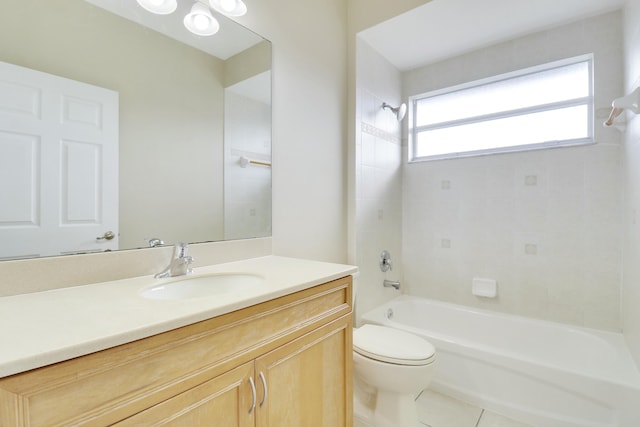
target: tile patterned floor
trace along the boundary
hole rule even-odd
[[[425,390],[416,400],[417,407],[420,422],[425,426],[430,427],[531,427],[531,426],[508,418],[501,415],[452,398],[448,396],[428,390]]]
[[[533,427],[531,426],[508,418],[501,415],[473,405],[430,390],[425,390],[420,394],[416,400],[416,404],[420,423],[420,427]],[[354,427],[369,427],[368,425],[361,422],[356,419],[354,422]]]

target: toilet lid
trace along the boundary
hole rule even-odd
[[[416,335],[400,330],[383,326],[366,324],[359,328],[353,330],[353,338],[354,350],[363,356],[376,360],[389,363],[404,365],[424,365],[432,362],[435,355],[435,349],[433,345],[424,339]]]

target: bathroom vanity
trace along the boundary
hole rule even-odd
[[[63,300],[84,299],[94,291],[97,299],[92,315],[80,308],[76,322],[57,332],[59,339],[47,337],[59,324],[48,325],[45,321],[50,315],[31,311],[13,324],[14,340],[6,340],[11,334],[1,313],[0,388],[0,427],[32,426],[107,425],[130,426],[153,425],[280,426],[346,426],[352,423],[352,275],[356,271],[354,267],[276,257],[265,257],[199,269],[196,274],[219,276],[230,272],[259,275],[264,282],[252,288],[213,296],[161,299],[143,298],[144,291],[158,285],[158,280],[146,277],[12,297],[0,298],[0,312],[11,307],[18,316],[19,305],[40,307],[41,297],[55,306]],[[129,322],[104,317],[109,310]],[[87,339],[86,326],[95,329],[93,341]],[[42,348],[27,341],[40,336]],[[6,346],[22,348],[5,351]],[[63,309],[73,311],[72,303]],[[106,298],[113,290],[113,301]]]

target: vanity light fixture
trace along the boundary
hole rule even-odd
[[[219,31],[220,26],[218,22],[213,16],[209,7],[204,4],[207,0],[200,0],[196,0],[190,11],[184,18],[184,26],[191,32],[200,36],[209,36],[214,34]],[[243,15],[247,13],[247,7],[242,0],[208,0],[209,4],[212,9],[221,14],[234,17]],[[173,13],[177,8],[177,0],[136,0],[138,4],[146,10],[155,14],[166,15]]]
[[[172,14],[177,8],[177,0],[137,0],[138,4],[146,10],[152,13],[163,15]]]
[[[241,16],[247,13],[247,8],[245,4],[242,0],[209,0],[209,4],[213,9],[222,14],[229,16]]]
[[[219,23],[213,16],[208,8],[197,0],[192,7],[190,13],[187,14],[184,19],[184,24],[187,29],[196,35],[205,36],[209,36],[215,34],[219,29]]]

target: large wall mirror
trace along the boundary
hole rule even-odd
[[[0,260],[147,247],[161,240],[166,244],[260,237],[271,235],[271,43],[233,21],[214,13],[221,29],[213,36],[194,36],[181,23],[194,1],[178,0],[178,10],[169,16],[150,14],[133,0],[6,0],[0,18]]]

